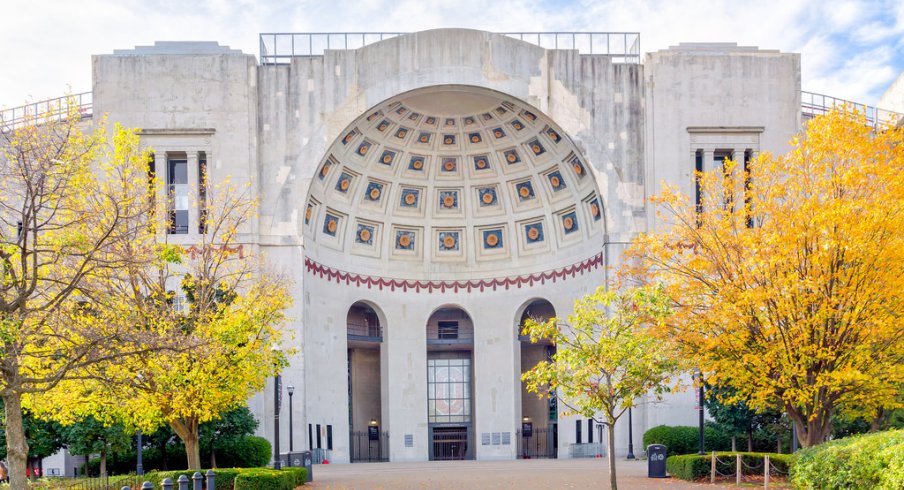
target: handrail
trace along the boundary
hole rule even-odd
[[[356,49],[375,43],[410,33],[404,32],[320,32],[302,33],[272,32],[259,34],[260,64],[285,64],[297,57],[322,56],[327,49]],[[636,32],[535,32],[502,32],[498,34],[534,44],[547,49],[572,49],[586,54],[610,56],[613,62],[640,64],[640,34]]]
[[[868,124],[874,128],[890,123],[894,124],[898,122],[902,116],[902,114],[892,111],[827,95],[805,91],[801,91],[801,113],[803,118],[807,119],[811,119],[819,115],[823,115],[835,108],[849,107],[863,113],[867,120]]]
[[[68,116],[69,103],[75,103],[78,109],[79,115],[83,118],[93,116],[93,92],[83,92],[35,102],[21,106],[0,110],[0,131],[12,130],[28,123],[38,117],[57,117],[61,120]]]

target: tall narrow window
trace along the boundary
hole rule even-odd
[[[593,443],[594,441],[593,423],[593,419],[588,419],[587,422],[587,434],[588,443]]]
[[[576,433],[576,444],[581,444],[582,442],[582,421],[580,420],[576,420],[576,427],[575,425]]]
[[[752,158],[752,150],[749,149],[744,151],[743,171],[744,169],[744,202],[746,217],[746,225],[749,229],[753,227],[753,219],[751,205],[752,182],[750,172],[750,166]]]
[[[308,436],[309,450],[313,450],[313,426],[309,422],[308,427]]]
[[[327,425],[327,449],[332,451],[333,447],[333,436],[332,425]]]
[[[695,202],[697,214],[702,214],[703,210],[701,180],[701,175],[703,171],[703,150],[697,150],[695,154],[695,172],[694,176],[695,194]]]
[[[199,185],[198,189],[199,229],[199,233],[203,234],[207,232],[207,219],[208,215],[207,200],[208,177],[207,164],[207,156],[205,152],[201,152],[199,155],[198,164]]]
[[[153,218],[155,210],[156,195],[155,181],[157,173],[156,170],[156,162],[154,153],[149,153],[148,156],[147,166],[148,180],[148,190],[147,188],[149,205],[151,216]],[[151,221],[153,224],[153,219]]]
[[[318,449],[322,448],[321,431],[321,425],[317,423],[316,428],[316,444]]]
[[[723,200],[722,204],[724,210],[731,210],[733,206],[734,196],[733,197],[734,191],[731,181],[731,174],[730,169],[726,167],[726,162],[732,159],[732,150],[722,150],[714,153],[714,168],[721,169],[722,175],[722,186]]]
[[[187,171],[187,160],[183,158],[178,159],[172,158],[168,160],[168,194],[170,203],[169,216],[169,234],[187,234],[189,230],[188,222],[189,212],[188,180]]]

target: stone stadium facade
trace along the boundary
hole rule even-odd
[[[693,171],[716,168],[724,158],[746,161],[764,151],[782,153],[805,119],[838,103],[837,99],[801,91],[800,55],[731,44],[684,44],[642,55],[637,33],[501,34],[462,29],[440,29],[407,34],[262,34],[260,58],[213,43],[162,43],[93,57],[93,113],[139,129],[168,185],[180,185],[189,197],[198,193],[199,166],[206,163],[211,180],[246,184],[261,206],[242,236],[243,246],[262,254],[293,280],[294,305],[289,315],[297,353],[282,375],[282,385],[293,385],[293,434],[289,433],[287,397],[281,402],[281,450],[312,450],[331,461],[577,457],[606,451],[602,429],[590,420],[563,416],[563,407],[525,392],[519,375],[555,350],[553,345],[533,344],[518,336],[524,318],[568,317],[574,299],[604,283],[634,235],[660,227],[647,199],[665,182],[693,195]],[[669,395],[662,403],[641,403],[632,413],[635,453],[644,430],[657,425],[694,425],[698,417],[692,392]],[[273,439],[274,390],[272,385],[249,401],[263,436]],[[198,235],[198,212],[179,208],[172,242],[190,245]],[[617,454],[628,451],[628,423],[625,417],[616,428]],[[875,120],[889,114],[865,107]]]

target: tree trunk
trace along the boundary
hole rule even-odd
[[[608,441],[608,457],[610,481],[610,490],[617,490],[616,465],[615,446],[614,427],[614,423],[607,423]]]
[[[736,446],[736,435],[733,434],[731,438],[731,448],[732,452],[736,452],[737,451]]]
[[[9,468],[10,490],[27,490],[28,486],[26,475],[27,456],[29,449],[24,431],[21,401],[21,394],[6,392],[2,397],[4,402],[6,422],[7,454]]]
[[[101,478],[105,478],[107,474],[106,461],[107,463],[107,455],[106,451],[101,451],[100,456],[100,466],[99,470]]]
[[[748,452],[753,452],[753,432],[752,427],[748,426],[747,432],[748,446]]]
[[[213,444],[211,444],[210,453],[210,469],[217,468],[216,461],[216,457],[215,450],[213,446]]]
[[[831,420],[833,413],[829,411],[809,420],[802,414],[792,408],[786,406],[786,412],[797,430],[798,438],[801,447],[810,447],[825,442],[831,428]]]
[[[187,457],[187,469],[192,470],[197,470],[201,469],[200,461],[199,426],[197,419],[179,419],[171,422],[171,427],[184,443]]]

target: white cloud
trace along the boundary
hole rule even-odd
[[[802,82],[804,90],[831,90],[833,96],[873,103],[884,89],[883,84],[904,68],[901,50],[904,34],[904,2],[890,0],[879,2],[860,1],[826,2],[815,0],[714,1],[680,0],[642,0],[631,2],[616,0],[519,0],[488,2],[484,0],[439,1],[417,0],[361,0],[357,1],[287,0],[91,0],[69,1],[33,0],[0,0],[5,15],[0,26],[0,50],[7,65],[0,80],[0,105],[15,106],[30,98],[37,100],[62,95],[70,84],[75,92],[90,90],[91,54],[109,53],[116,49],[152,44],[156,40],[214,40],[249,53],[258,54],[258,32],[288,32],[411,31],[454,26],[496,31],[640,31],[643,52],[663,49],[680,42],[729,42],[802,53]]]

